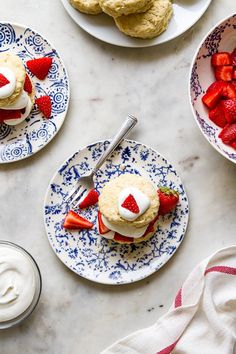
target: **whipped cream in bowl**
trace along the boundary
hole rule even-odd
[[[31,314],[35,308],[39,300],[41,292],[42,284],[41,275],[38,267],[35,261],[31,255],[21,247],[10,242],[4,241],[0,241],[0,329],[5,329],[19,324]]]

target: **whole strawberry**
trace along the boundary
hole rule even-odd
[[[159,215],[164,215],[170,213],[176,206],[179,200],[179,193],[176,191],[166,187],[160,187],[158,191],[159,201],[160,199]]]

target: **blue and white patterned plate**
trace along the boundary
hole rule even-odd
[[[56,173],[49,186],[45,199],[45,205],[44,210],[46,231],[51,245],[56,254],[64,264],[76,273],[83,277],[96,282],[107,284],[122,284],[134,282],[144,278],[156,271],[166,263],[173,255],[183,240],[187,225],[189,212],[187,197],[179,176],[171,164],[154,150],[142,144],[133,141],[125,140],[115,151],[98,172],[96,180],[96,187],[98,191],[112,178],[117,177],[123,173],[129,173],[141,175],[151,181],[157,186],[166,186],[176,189],[180,194],[180,202],[174,212],[161,219],[159,229],[150,240],[136,245],[121,245],[99,236],[96,222],[97,216],[97,207],[92,207],[81,211],[81,215],[88,219],[96,225],[92,230],[71,231],[63,229],[62,224],[66,214],[69,209],[64,199],[76,182],[86,171],[90,171],[108,145],[109,141],[95,143],[84,148],[77,152],[64,163]]]
[[[29,28],[26,28],[21,25],[0,22],[0,53],[10,51],[20,57],[24,63],[29,60],[34,58],[41,57],[45,55],[53,58],[53,63],[46,79],[42,81],[38,79],[29,72],[35,85],[36,92],[36,96],[49,95],[52,101],[52,115],[51,119],[45,119],[39,111],[35,107],[28,118],[21,124],[14,126],[9,126],[4,124],[0,124],[0,163],[5,163],[17,161],[28,157],[32,155],[49,143],[59,130],[62,125],[66,115],[69,101],[69,82],[67,73],[64,65],[56,50],[50,45],[46,39],[36,32]]]
[[[216,126],[208,117],[208,109],[203,104],[201,99],[209,86],[216,80],[211,65],[211,55],[220,51],[227,51],[232,52],[236,45],[235,37],[236,33],[236,14],[233,15],[223,20],[212,29],[209,32],[202,41],[199,46],[194,57],[191,68],[189,85],[190,101],[195,119],[201,131],[210,144],[221,154],[229,160],[236,163],[236,151],[232,148],[224,144],[218,136],[222,129]]]

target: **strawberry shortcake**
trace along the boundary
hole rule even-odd
[[[30,60],[27,61],[25,66],[22,61],[17,55],[10,53],[1,53],[0,56],[0,124],[4,123],[8,125],[16,125],[24,121],[30,114],[35,103],[37,104],[38,108],[43,114],[45,118],[50,118],[51,114],[51,101],[49,95],[42,96],[35,99],[35,87],[30,75],[27,74],[26,66],[30,72],[40,80],[45,80],[52,63],[52,59],[48,57],[44,57]]]
[[[129,174],[124,174],[110,181],[102,190],[98,200],[99,212],[98,217],[99,231],[105,238],[112,239],[117,242],[122,243],[136,243],[144,241],[151,237],[156,230],[157,226],[158,213],[160,204],[158,193],[152,184],[147,180],[141,176]]]

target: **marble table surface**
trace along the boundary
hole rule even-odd
[[[199,42],[213,25],[236,10],[235,0],[214,0],[205,14],[194,27],[178,38],[165,44],[150,48],[138,49],[121,48],[106,44],[93,38],[78,27],[65,12],[59,0],[10,0],[0,1],[1,20],[14,21],[35,28],[52,42],[61,54],[67,67],[71,84],[71,96],[70,107],[64,124],[59,133],[48,146],[29,159],[19,162],[0,166],[0,200],[1,204],[0,229],[1,239],[13,241],[25,247],[37,260],[43,276],[43,290],[40,304],[30,319],[14,329],[2,331],[0,335],[0,354],[32,353],[63,354],[96,354],[119,338],[133,331],[150,325],[167,311],[178,289],[190,271],[199,261],[219,248],[235,244],[235,208],[236,190],[235,186],[236,166],[219,155],[204,139],[193,119],[189,103],[187,86],[190,64]],[[46,189],[51,178],[58,166],[78,148],[94,141],[111,137],[128,112],[140,117],[139,124],[130,137],[153,147],[173,162],[182,178],[188,193],[190,204],[190,221],[184,242],[175,255],[160,271],[140,282],[123,286],[106,286],[93,283],[73,274],[57,259],[48,243],[43,222],[43,202]]]

